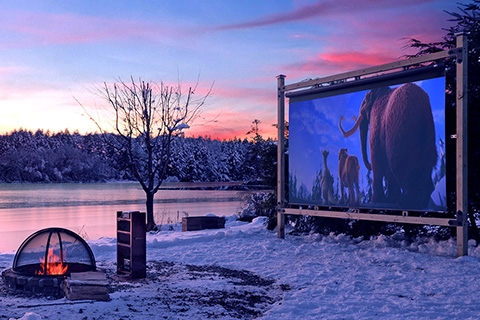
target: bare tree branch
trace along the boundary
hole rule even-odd
[[[173,140],[183,135],[185,129],[189,128],[191,123],[199,116],[200,112],[212,90],[213,83],[206,95],[194,100],[194,95],[198,85],[198,79],[193,88],[189,87],[187,92],[183,93],[181,84],[170,86],[163,83],[157,84],[135,79],[131,76],[129,84],[120,80],[113,84],[104,83],[102,88],[97,89],[97,93],[113,111],[113,118],[95,119],[85,107],[79,102],[85,112],[98,128],[108,139],[108,143],[119,153],[123,155],[129,171],[139,182],[147,197],[147,229],[151,230],[155,225],[153,215],[153,203],[154,195],[159,189],[166,176],[167,169],[173,152],[171,147]],[[105,127],[108,123],[115,135],[111,135]]]

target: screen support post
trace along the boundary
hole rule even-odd
[[[457,65],[456,72],[456,131],[456,203],[457,221],[457,256],[463,256],[468,255],[468,222],[467,218],[468,208],[468,157],[467,142],[468,132],[467,130],[468,108],[468,39],[466,33],[459,33],[456,39],[457,43],[457,56],[456,61]]]
[[[285,183],[284,179],[285,171],[285,103],[285,75],[277,75],[277,92],[278,104],[277,117],[278,117],[277,124],[278,129],[277,162],[277,238],[284,238],[285,234],[285,217],[283,210],[285,203]]]

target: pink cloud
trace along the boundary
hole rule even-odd
[[[324,63],[340,66],[343,68],[348,68],[348,69],[381,64],[391,61],[391,56],[379,54],[370,54],[363,52],[342,52],[338,53],[327,53],[318,55],[318,60]]]
[[[441,41],[446,32],[442,29],[449,26],[449,15],[439,9],[428,11],[423,6],[423,10],[415,10],[421,7],[421,3],[414,2],[419,6],[408,7],[402,2],[403,10],[385,10],[397,6],[385,0],[381,12],[377,10],[358,12],[350,9],[343,13],[339,11],[335,13],[337,17],[328,23],[323,20],[315,21],[319,28],[326,30],[321,34],[295,34],[291,38],[318,42],[318,52],[298,52],[298,58],[290,64],[284,66],[283,69],[289,78],[300,78],[331,75],[337,73],[355,70],[361,68],[392,62],[400,59],[404,59],[406,55],[416,53],[415,49],[408,48],[408,40],[414,38],[427,42]],[[354,1],[356,7],[360,3],[373,5],[372,1]],[[424,1],[424,4],[433,3],[436,1]]]
[[[331,52],[321,53],[312,58],[297,63],[293,63],[284,67],[286,73],[288,78],[299,78],[325,76],[338,73],[356,70],[362,68],[391,62],[397,60],[395,57],[387,53],[375,52],[370,53],[366,52],[347,51],[341,52]]]

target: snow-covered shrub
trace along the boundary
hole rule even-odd
[[[272,192],[257,192],[249,195],[244,201],[245,205],[240,213],[239,220],[248,221],[252,221],[256,217],[263,216],[268,217],[268,229],[273,229],[276,224],[276,194]]]
[[[367,239],[372,237],[383,236],[391,236],[395,234],[402,234],[405,241],[412,241],[421,237],[442,241],[450,239],[455,235],[452,232],[452,228],[426,225],[416,225],[389,223],[377,221],[358,220],[354,220],[331,218],[307,216],[292,216],[291,225],[293,228],[292,234],[318,233],[323,235],[336,234],[344,234],[356,238],[362,237]]]

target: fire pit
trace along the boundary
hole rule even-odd
[[[93,253],[87,243],[77,234],[69,230],[61,228],[47,228],[36,232],[28,237],[20,246],[14,258],[12,269],[3,272],[2,276],[6,285],[10,289],[34,293],[41,293],[57,297],[63,296],[61,284],[65,278],[74,272],[96,271],[95,259]]]

